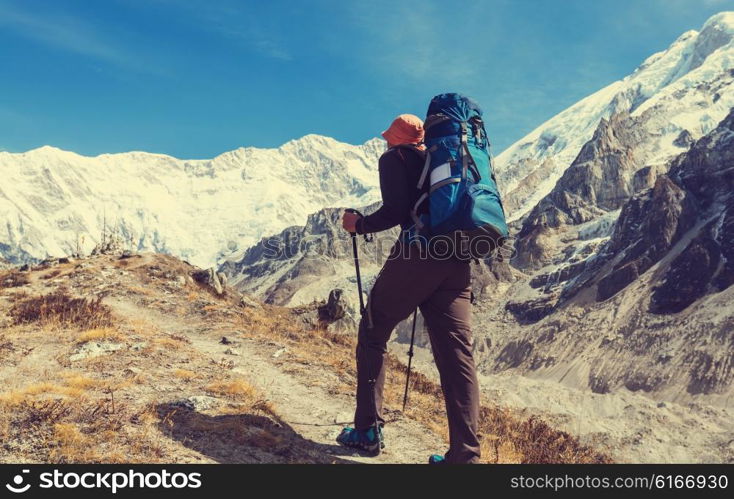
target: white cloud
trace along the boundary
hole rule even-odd
[[[108,42],[91,25],[76,17],[66,14],[20,8],[12,3],[0,0],[0,26],[11,30],[19,35],[59,50],[63,50],[132,69],[159,73],[159,69],[143,65],[135,55],[122,48]]]

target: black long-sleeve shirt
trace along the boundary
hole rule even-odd
[[[356,226],[356,230],[359,234],[379,232],[389,229],[399,224],[404,229],[414,225],[410,213],[421,192],[416,188],[424,165],[424,157],[421,151],[399,147],[390,149],[379,158],[379,174],[382,199],[382,205],[377,211],[358,220]]]

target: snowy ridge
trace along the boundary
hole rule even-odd
[[[308,135],[275,149],[240,148],[208,160],[182,160],[166,155],[136,152],[88,157],[46,146],[24,153],[0,153],[0,256],[12,261],[73,253],[79,240],[82,251],[89,252],[101,237],[105,218],[108,231],[116,231],[129,247],[175,254],[201,266],[212,266],[220,258],[245,249],[265,235],[276,233],[288,226],[305,223],[307,215],[326,206],[366,205],[379,199],[377,160],[384,149],[384,140],[373,139],[360,146],[345,144],[327,137]]]
[[[723,12],[710,18],[700,32],[690,31],[683,34],[664,51],[648,57],[633,73],[622,80],[613,83],[578,102],[544,123],[496,157],[495,162],[499,184],[508,200],[512,219],[520,218],[551,190],[564,171],[574,160],[584,143],[591,138],[600,120],[621,112],[631,113],[650,134],[648,164],[661,164],[685,150],[684,146],[675,144],[677,137],[686,129],[694,140],[712,130],[734,104],[734,12]]]

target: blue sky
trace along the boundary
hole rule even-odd
[[[361,143],[379,133],[397,113],[410,112],[422,116],[432,95],[447,91],[466,92],[483,104],[495,154],[577,100],[626,75],[652,53],[664,49],[685,30],[697,29],[715,12],[734,9],[734,0],[511,0],[461,1],[458,8],[445,1],[365,1],[91,0],[0,0],[0,150],[23,151],[47,144],[89,155],[138,149],[186,158],[207,158],[240,146],[274,147],[308,133],[328,135],[349,143]]]

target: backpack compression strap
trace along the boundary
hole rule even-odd
[[[467,122],[461,122],[461,145],[462,167],[462,180],[466,179],[468,170],[471,170],[476,183],[479,183],[481,179],[478,169],[469,149],[467,139]]]

